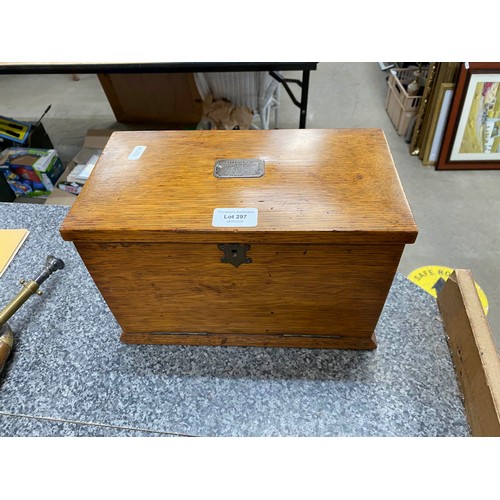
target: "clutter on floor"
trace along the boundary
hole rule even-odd
[[[64,168],[56,150],[52,149],[21,148],[11,147],[3,151],[0,155],[0,170],[16,197],[21,196],[35,197],[42,196],[48,196],[54,189],[55,184],[63,172]]]
[[[220,130],[249,130],[253,119],[253,113],[251,109],[247,107],[240,107],[236,106],[230,101],[226,99],[214,99],[212,94],[208,94],[203,101],[203,114],[197,129]]]

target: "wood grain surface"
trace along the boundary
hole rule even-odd
[[[128,333],[123,332],[120,338],[122,342],[132,344],[192,345],[222,346],[284,347],[301,348],[370,350],[377,347],[375,334],[369,338],[353,338],[337,336],[289,335],[229,334],[190,334],[186,335],[182,334],[165,335]]]
[[[236,267],[220,261],[223,254],[215,244],[121,243],[96,243],[76,242],[76,247],[104,298],[126,334],[163,332],[233,334],[266,334],[320,335],[370,339],[373,334],[396,270],[404,245],[260,245],[251,246],[247,254],[253,262]]]
[[[98,74],[98,78],[112,108],[118,122],[189,124],[197,124],[202,117],[202,100],[197,89],[192,73],[173,73],[171,74]]]
[[[466,412],[473,436],[492,437],[500,437],[500,361],[483,308],[476,290],[474,280],[470,271],[463,269],[456,269],[448,279],[438,296],[438,304],[443,320],[457,376],[464,398]]]
[[[115,132],[111,137],[89,180],[75,202],[61,228],[62,235],[66,240],[200,242],[213,243],[234,242],[243,239],[248,243],[267,242],[280,243],[372,243],[389,244],[414,242],[417,229],[400,182],[383,131],[376,129],[309,130],[234,131],[181,131]],[[266,162],[265,176],[253,179],[217,179],[213,174],[215,160],[236,158],[260,158]],[[258,226],[251,228],[225,228],[211,227],[214,208],[257,208],[259,212]],[[147,147],[139,160],[127,159],[133,148],[139,145]]]
[[[405,245],[416,240],[417,229],[403,191],[383,133],[376,129],[316,130],[114,132],[90,178],[60,228],[64,239],[72,240],[102,294],[122,328],[124,342],[211,345],[244,345],[351,348],[368,349],[375,347],[374,331]],[[264,177],[257,178],[220,179],[212,175],[216,159],[260,158],[266,162]],[[257,227],[220,228],[211,226],[214,208],[258,208]],[[236,267],[222,262],[221,242],[251,245],[247,254],[253,262]],[[146,146],[140,159],[127,158],[135,146]]]

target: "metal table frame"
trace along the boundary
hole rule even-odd
[[[309,89],[310,71],[317,69],[317,62],[186,62],[116,63],[0,63],[0,74],[96,74],[100,73],[127,74],[168,73],[219,72],[267,71],[282,84],[285,90],[300,111],[299,128],[306,128],[306,121]],[[302,71],[302,79],[287,79],[276,73],[282,71]],[[289,83],[297,84],[301,90],[300,100],[296,98],[290,88]]]

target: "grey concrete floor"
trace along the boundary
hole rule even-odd
[[[385,110],[385,101],[387,93],[386,73],[382,72],[376,62],[342,63],[319,63],[317,71],[311,73],[307,128],[342,128],[375,127],[384,130],[405,191],[420,231],[416,243],[406,247],[398,270],[405,275],[419,267],[431,265],[470,269],[476,281],[485,292],[489,302],[488,318],[497,348],[500,348],[500,312],[498,305],[500,298],[498,255],[500,239],[500,171],[466,171],[438,172],[432,167],[423,166],[418,158],[410,155],[404,137],[398,136]],[[31,75],[27,76],[0,76],[0,114],[28,121],[37,120],[48,105],[53,105],[43,122],[63,161],[68,162],[82,145],[87,129],[116,127],[116,120],[96,75],[80,75],[80,81],[73,81],[70,75]],[[278,128],[298,128],[299,111],[286,94],[282,92]],[[288,72],[286,76],[295,77],[296,73]]]

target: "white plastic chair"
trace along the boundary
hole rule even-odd
[[[260,128],[269,130],[271,110],[275,111],[275,128],[277,128],[280,87],[280,83],[266,72],[207,72],[203,73],[194,73],[195,82],[202,99],[210,92],[216,100],[224,98],[230,101],[236,106],[240,107],[247,106],[253,111],[254,119],[251,128],[259,129],[255,121],[260,122]]]

